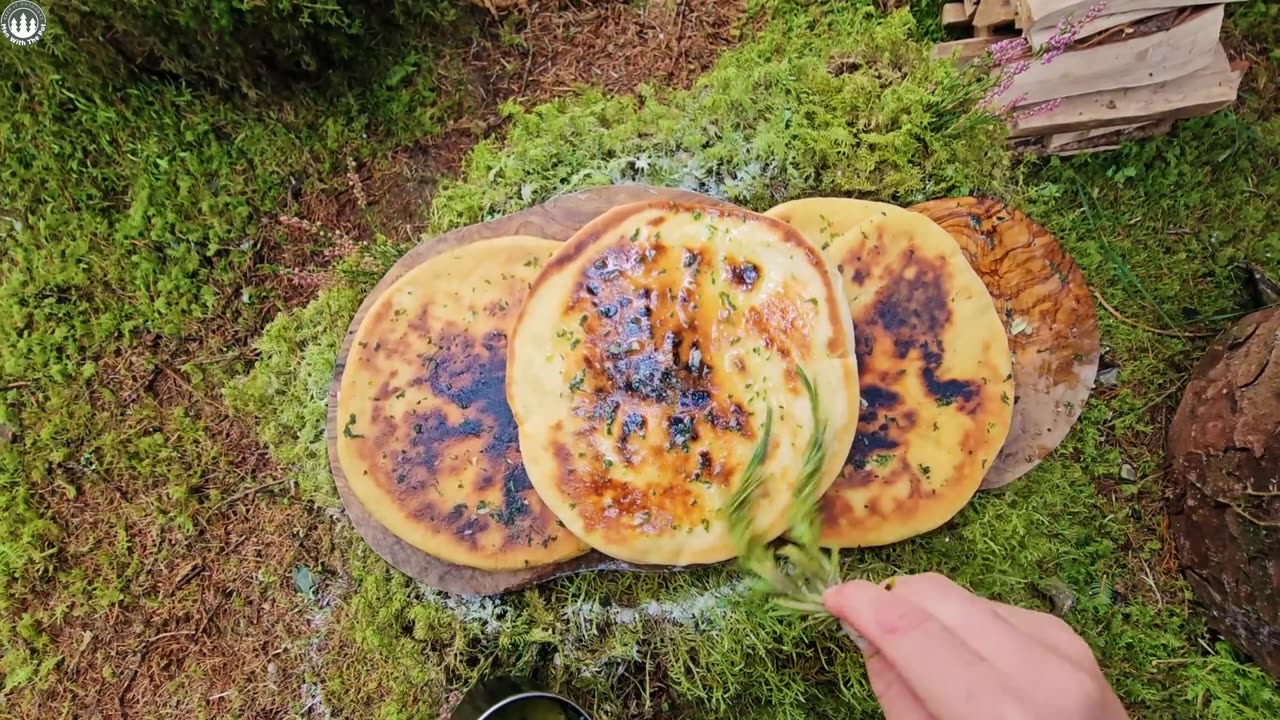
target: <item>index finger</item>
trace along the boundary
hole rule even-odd
[[[866,581],[853,581],[828,590],[823,601],[832,613],[858,631],[869,645],[894,667],[905,683],[933,716],[939,718],[999,717],[1008,709],[1007,703],[1012,694],[1004,686],[1003,676],[985,659],[927,610],[914,602]]]
[[[1057,620],[1036,623],[1036,632],[1028,632],[1027,627],[1033,620],[1021,617],[1015,623],[1012,612],[1002,612],[1000,605],[980,597],[946,577],[935,573],[897,577],[892,594],[905,596],[922,607],[969,644],[977,652],[1006,674],[1053,672],[1065,660],[1078,663],[1079,658],[1058,649],[1063,645],[1059,630],[1050,635],[1042,631],[1044,626]],[[1089,661],[1094,658],[1086,645]],[[1071,653],[1078,651],[1072,646]]]

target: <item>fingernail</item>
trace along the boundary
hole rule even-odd
[[[870,646],[862,635],[855,630],[852,626],[841,620],[841,626],[848,635],[859,650],[865,654],[868,650]]]

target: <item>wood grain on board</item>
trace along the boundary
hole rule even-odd
[[[1015,396],[1012,425],[1005,443],[982,483],[983,490],[1001,487],[1026,474],[1059,445],[1081,413],[1092,388],[1100,356],[1100,340],[1095,309],[1089,289],[1075,261],[1044,227],[995,198],[957,197],[924,202],[908,209],[925,215],[951,233],[992,296],[1007,333],[1013,358]]]
[[[1028,104],[1098,92],[1144,86],[1165,82],[1192,74],[1214,60],[1223,18],[1223,6],[1219,5],[1198,12],[1166,31],[1121,42],[1104,44],[1066,52],[1049,63],[1032,62],[1026,71],[1013,77],[1012,83],[1004,95],[1009,98],[1020,98],[1020,104]]]
[[[694,192],[641,185],[617,185],[590,189],[558,197],[521,212],[455,230],[419,243],[394,264],[366,297],[350,323],[339,352],[334,377],[329,389],[326,431],[330,468],[341,500],[356,530],[381,557],[398,569],[429,586],[452,593],[464,595],[490,595],[526,587],[556,577],[587,570],[618,569],[661,571],[673,568],[630,565],[595,552],[561,563],[513,571],[488,571],[445,562],[401,540],[372,518],[351,490],[338,460],[337,449],[340,425],[336,416],[341,379],[356,331],[376,299],[407,272],[440,253],[481,240],[512,235],[532,235],[560,241],[566,240],[578,229],[608,209],[625,203],[662,199],[733,208],[729,203]]]
[[[1210,63],[1204,67],[1184,77],[1140,87],[1089,93],[1064,99],[1055,110],[1012,122],[1009,136],[1017,138],[1095,129],[1110,126],[1136,124],[1156,120],[1189,118],[1208,114],[1234,103],[1247,63],[1230,61],[1220,44],[1212,51]]]

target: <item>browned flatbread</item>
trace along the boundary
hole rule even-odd
[[[816,429],[799,371],[805,371],[819,391],[828,447],[848,448],[856,425],[857,382],[848,309],[838,281],[816,247],[788,225],[753,213],[654,201],[616,207],[576,233],[537,279],[517,322],[509,354],[508,396],[517,421],[529,477],[541,496],[574,533],[602,552],[635,563],[677,565],[717,562],[736,552],[722,511],[757,445],[768,407],[774,416],[761,500],[753,507],[756,534],[771,539],[786,529],[805,448]],[[832,452],[819,485],[823,490],[840,468],[842,452]]]
[[[844,281],[854,326],[862,397],[857,433],[839,477],[821,500],[822,544],[836,548],[887,544],[931,530],[951,519],[970,500],[1008,433],[1014,392],[1008,344],[988,292],[946,232],[921,215],[890,206],[835,200],[811,200],[800,206],[798,221],[807,228],[839,225],[852,216],[861,221],[842,236],[824,238],[825,251]],[[807,208],[820,208],[828,219],[818,223],[802,213]]]
[[[507,336],[532,279],[561,244],[532,237],[510,237],[483,241],[441,253],[405,275],[376,300],[357,331],[342,378],[336,412],[343,431],[337,442],[339,460],[352,490],[372,516],[403,540],[447,562],[487,569],[516,569],[573,558],[589,548],[567,531],[534,492],[522,462],[516,425],[505,395]]]

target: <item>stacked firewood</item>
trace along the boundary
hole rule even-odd
[[[998,82],[983,103],[1007,117],[1015,148],[1033,154],[1071,154],[1116,148],[1123,139],[1167,133],[1175,120],[1209,114],[1233,103],[1247,63],[1230,61],[1219,39],[1225,5],[1191,0],[965,0],[944,5],[941,20],[947,28],[971,28],[973,37],[939,44],[934,55],[967,63],[981,59],[990,64]]]

